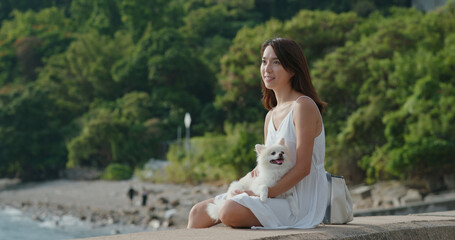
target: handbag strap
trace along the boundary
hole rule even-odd
[[[324,225],[325,224],[329,224],[330,223],[331,213],[331,200],[332,190],[331,192],[332,186],[332,176],[330,173],[326,172],[326,175],[328,183],[328,198],[326,210],[323,220]]]

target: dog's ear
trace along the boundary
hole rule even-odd
[[[256,144],[255,146],[255,150],[259,155],[261,152],[265,147],[265,146],[260,144]]]
[[[285,146],[286,146],[285,143],[285,138],[281,138],[279,142],[280,145]]]

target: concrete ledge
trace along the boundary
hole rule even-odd
[[[442,199],[425,202],[420,202],[412,204],[409,204],[405,206],[395,207],[380,209],[364,209],[355,211],[354,214],[355,217],[366,216],[371,216],[394,215],[406,215],[412,213],[424,213],[431,212],[450,211],[455,210],[455,197],[450,197]]]
[[[362,240],[371,239],[411,239],[415,240],[432,239],[455,239],[455,211],[399,216],[380,216],[356,217],[353,222],[345,225],[322,225],[314,229],[262,230],[240,229],[234,229],[226,227],[214,227],[207,229],[182,229],[162,231],[118,235],[89,238],[91,240],[125,240],[136,239],[134,240],[157,239],[169,240],[178,239],[198,240],[211,239],[223,240],[262,239],[342,239]]]

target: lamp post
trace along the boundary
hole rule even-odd
[[[187,112],[185,115],[184,119],[184,123],[186,128],[186,138],[185,149],[187,157],[188,157],[190,146],[189,139],[190,135],[190,131],[191,119],[190,113]]]
[[[177,129],[177,143],[180,144],[181,144],[182,136],[182,127],[179,125]]]

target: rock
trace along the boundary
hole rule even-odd
[[[167,210],[164,214],[164,218],[167,219],[171,219],[173,215],[174,216],[177,212],[177,210],[175,209],[169,209],[171,210]]]
[[[195,204],[194,203],[193,201],[188,199],[184,199],[183,201],[182,199],[181,206],[186,207],[191,207]]]
[[[170,219],[168,220],[164,220],[162,224],[161,225],[162,228],[166,228],[174,226],[174,222]]]
[[[0,190],[7,189],[10,187],[12,187],[16,185],[18,185],[22,182],[21,181],[20,179],[10,179],[2,178],[4,179],[0,179]]]
[[[357,200],[363,200],[367,198],[371,197],[371,193],[372,189],[370,186],[364,186],[366,185],[357,187],[350,191],[352,197],[354,201]]]
[[[169,227],[170,224],[168,220],[165,220],[165,222],[164,220],[161,226],[161,227],[165,228]]]
[[[33,214],[32,219],[36,221],[43,222],[43,218],[42,220],[39,216],[36,215],[34,215]]]
[[[455,192],[446,192],[448,193],[435,194],[431,194],[427,195],[424,199],[424,202],[430,202],[444,200],[455,199]]]
[[[373,204],[373,200],[370,196],[370,198],[364,199],[358,201],[354,201],[353,208],[356,209],[362,209],[371,208]]]
[[[111,235],[121,234],[119,233],[121,233],[120,230],[116,229],[115,229],[111,231]]]
[[[373,206],[374,208],[379,207],[387,208],[388,207],[396,207],[401,205],[399,199],[404,196],[407,192],[407,188],[401,183],[396,181],[390,181],[388,182],[379,183],[374,185],[374,190],[372,190]]]
[[[409,189],[406,194],[406,195],[401,198],[400,201],[401,205],[408,205],[408,204],[422,201],[422,197],[418,190],[413,189]]]
[[[176,200],[175,200],[171,202],[171,206],[176,207],[180,205],[180,201],[178,199]]]
[[[202,194],[207,195],[211,195],[211,191],[207,188],[203,188],[202,190]]]
[[[148,226],[154,229],[158,229],[160,226],[160,221],[157,219],[152,219],[149,223],[148,225],[150,225]]]
[[[139,210],[135,209],[132,210],[124,209],[120,211],[122,212],[121,213],[124,215],[134,215],[139,214]]]
[[[169,200],[168,199],[164,197],[160,197],[159,200],[162,204],[168,204],[169,202]]]

